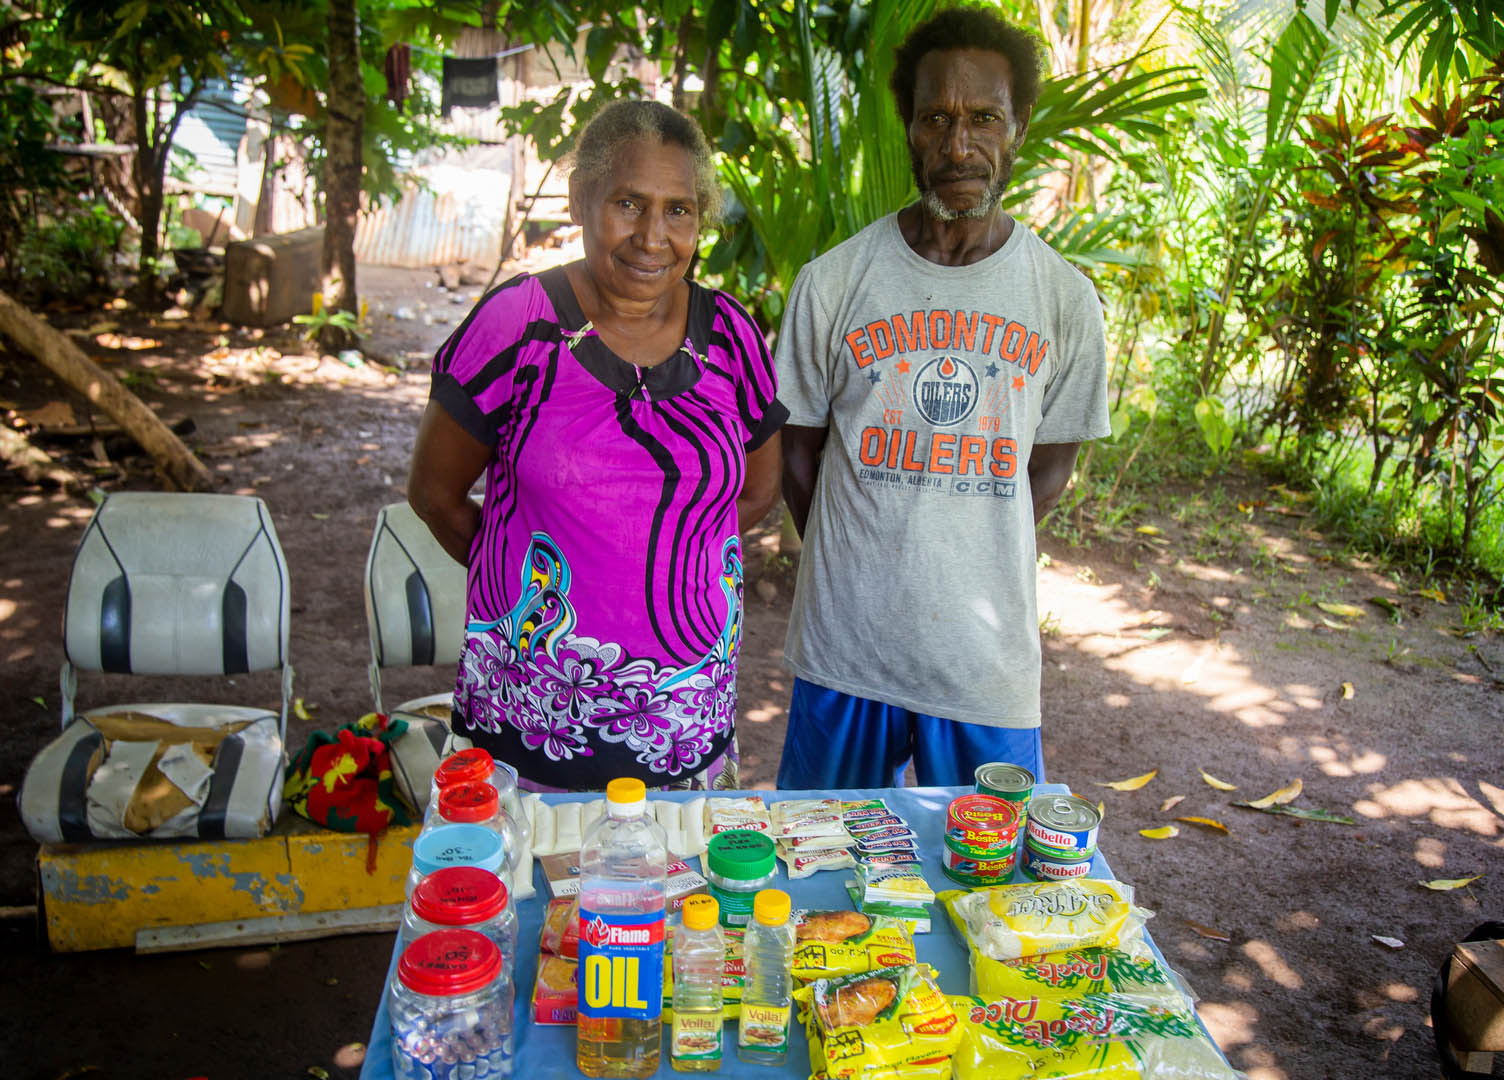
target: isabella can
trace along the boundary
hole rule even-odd
[[[1075,795],[1052,794],[1035,797],[1028,805],[1027,820],[1027,843],[1040,854],[1060,856],[1068,860],[1083,858],[1095,854],[1102,815],[1093,804]]]
[[[1041,853],[1026,839],[1022,849],[1022,869],[1025,875],[1035,881],[1069,881],[1088,877],[1093,863],[1093,855],[1069,859],[1055,854]]]

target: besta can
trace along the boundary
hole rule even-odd
[[[1010,880],[1017,861],[1017,846],[1011,846],[1000,850],[994,858],[978,859],[954,850],[947,842],[942,858],[942,867],[947,876],[962,884],[973,888],[1005,884]]]
[[[1033,881],[1069,881],[1088,877],[1093,863],[1093,855],[1070,859],[1048,853],[1041,853],[1027,839],[1023,846],[1021,865],[1023,873]]]
[[[990,795],[1026,806],[1032,796],[1035,778],[1030,771],[1020,766],[1003,762],[989,762],[978,766],[974,774],[977,793]]]
[[[1102,815],[1093,804],[1075,795],[1051,794],[1037,796],[1028,804],[1026,839],[1039,853],[1061,855],[1069,859],[1078,859],[1095,852]]]
[[[968,794],[954,799],[947,810],[946,847],[960,855],[979,860],[997,859],[999,850],[1016,845],[1023,806],[992,795]]]

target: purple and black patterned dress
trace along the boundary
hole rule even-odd
[[[615,355],[590,328],[562,268],[513,278],[483,299],[435,356],[431,396],[469,433],[496,449],[486,472],[482,520],[469,558],[467,632],[454,699],[455,728],[515,768],[529,789],[599,789],[616,776],[638,776],[649,786],[735,786],[735,685],[742,610],[742,561],[735,501],[742,488],[746,455],[771,437],[788,413],[776,397],[775,368],[757,326],[730,296],[691,283],[686,343],[656,367],[641,369]]]

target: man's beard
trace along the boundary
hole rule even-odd
[[[977,205],[965,210],[956,210],[946,205],[934,191],[926,186],[919,158],[911,151],[911,165],[916,183],[920,191],[922,207],[934,219],[943,222],[951,222],[964,219],[982,219],[991,215],[997,207],[1012,178],[1016,154],[1010,149],[1003,157],[999,164],[999,171],[985,190]]]

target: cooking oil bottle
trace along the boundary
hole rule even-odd
[[[746,930],[743,947],[746,970],[738,1034],[738,1056],[744,1062],[769,1065],[782,1065],[787,1056],[792,1009],[792,962],[795,945],[795,928],[789,922],[791,903],[788,893],[775,889],[763,889],[755,895],[753,907],[753,917]]]
[[[683,1072],[709,1072],[719,1070],[722,1061],[723,1043],[725,944],[719,921],[719,903],[712,896],[695,895],[687,898],[683,906],[683,922],[675,937],[673,952],[673,1016],[670,1041],[671,1068]]]
[[[639,779],[619,778],[608,783],[605,815],[592,825],[583,840],[580,859],[580,916],[578,981],[577,1066],[588,1077],[645,1078],[656,1072],[660,1062],[667,856],[666,833],[648,812],[645,785]]]

